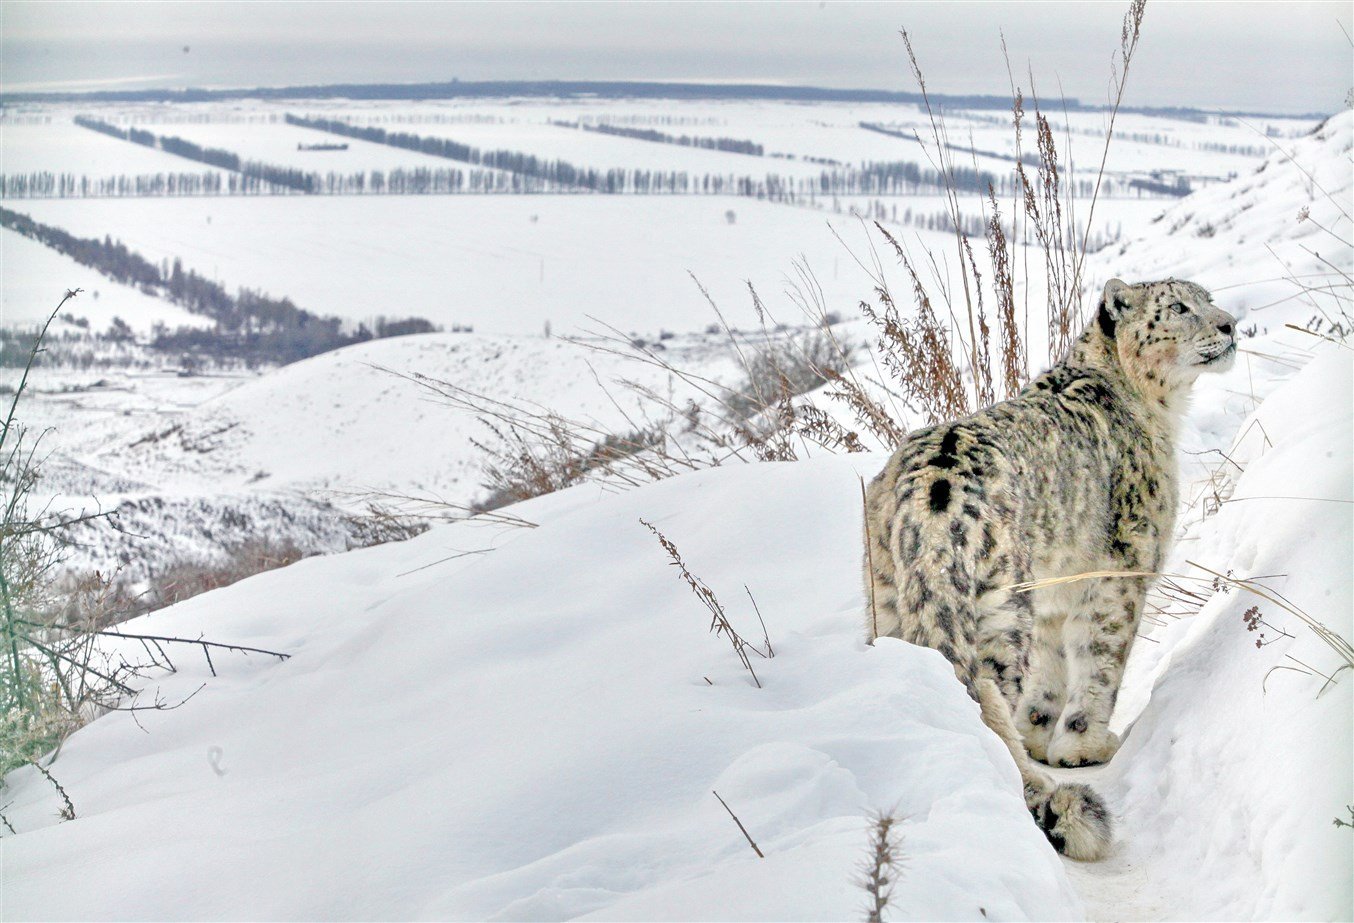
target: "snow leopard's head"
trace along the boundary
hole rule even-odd
[[[1202,372],[1229,370],[1236,355],[1236,318],[1214,306],[1209,292],[1195,283],[1174,279],[1130,285],[1113,278],[1105,286],[1096,321],[1101,331],[1114,342],[1120,362],[1131,377],[1148,391],[1172,392],[1189,387]]]

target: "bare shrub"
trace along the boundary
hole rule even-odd
[[[43,433],[33,436],[16,415],[48,325],[77,290],[68,291],[35,339],[0,432],[0,780],[12,770],[31,763],[62,799],[58,815],[67,821],[76,815],[71,797],[40,761],[53,759],[65,737],[106,710],[138,711],[179,707],[156,696],[151,704],[138,704],[136,683],[154,669],[175,670],[166,648],[178,644],[197,645],[211,664],[209,647],[246,653],[250,650],[283,658],[288,655],[194,639],[119,633],[108,628],[139,603],[98,573],[64,588],[56,580],[56,567],[64,560],[70,528],[111,514],[60,511],[30,502],[37,479]],[[146,657],[135,656],[125,642],[137,641]]]
[[[571,429],[567,421],[555,415],[547,415],[542,426],[530,429],[516,424],[501,427],[484,420],[485,425],[496,438],[492,441],[471,440],[485,457],[485,487],[489,494],[475,504],[476,511],[489,511],[580,483],[593,473],[614,470],[619,463],[661,444],[661,434],[651,429],[621,433],[608,433],[593,443]]]
[[[347,546],[348,550],[369,547],[390,542],[404,541],[422,534],[430,527],[424,520],[368,499],[362,512],[345,515],[344,519],[349,535]]]
[[[29,345],[28,358],[0,430],[0,618],[0,748],[0,775],[47,752],[79,724],[81,712],[105,690],[108,680],[90,683],[91,674],[99,671],[89,663],[96,658],[86,637],[54,631],[45,615],[53,603],[52,574],[62,558],[63,529],[77,518],[43,506],[33,508],[30,501],[37,479],[43,433],[33,435],[16,415],[46,331],[63,306],[80,291],[69,290]]]
[[[254,537],[228,548],[224,561],[211,563],[186,561],[176,562],[152,575],[150,587],[141,598],[142,612],[163,608],[209,591],[225,587],[257,574],[293,564],[307,555],[292,542],[272,540],[266,537]]]
[[[1031,94],[1039,165],[1028,171],[1022,145],[1027,98],[1012,82],[1012,124],[1015,146],[1014,168],[1021,202],[1014,217],[1024,223],[1006,230],[992,185],[977,202],[983,211],[987,253],[991,261],[991,300],[995,307],[996,357],[982,278],[960,206],[962,192],[943,116],[933,109],[922,69],[908,33],[902,35],[912,73],[920,91],[930,127],[929,139],[916,138],[946,181],[944,191],[955,251],[949,260],[928,249],[915,256],[880,225],[875,226],[907,273],[916,305],[912,319],[904,323],[882,272],[872,272],[879,309],[862,304],[863,312],[878,329],[881,354],[902,390],[932,422],[966,415],[997,400],[998,384],[1003,397],[1013,397],[1029,377],[1029,329],[1016,318],[1016,240],[1032,241],[1044,258],[1048,363],[1063,357],[1084,322],[1082,273],[1107,156],[1141,26],[1146,0],[1132,0],[1125,18],[1111,80],[1111,103],[1104,147],[1084,226],[1077,226],[1074,194],[1078,184],[1065,157],[1060,155],[1051,122],[1041,110],[1037,94]],[[924,284],[919,267],[929,267],[935,283]],[[941,267],[953,267],[957,282]]]

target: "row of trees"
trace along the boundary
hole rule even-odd
[[[0,174],[0,197],[11,199],[38,198],[130,197],[298,194],[327,195],[514,194],[585,192],[609,194],[734,195],[798,204],[838,195],[923,195],[939,189],[940,173],[905,161],[891,161],[823,171],[816,176],[798,178],[770,172],[761,176],[729,174],[690,174],[685,171],[664,171],[609,169],[587,179],[586,185],[562,186],[558,181],[531,174],[490,169],[428,168],[399,168],[389,171],[308,173],[298,187],[282,187],[259,176],[220,172],[125,175],[103,177],[42,172],[14,175]],[[990,182],[999,195],[1011,192],[1012,177],[957,166],[954,171],[956,188],[984,195]],[[1102,182],[1101,195],[1173,196],[1186,194],[1188,187],[1164,183],[1135,181],[1127,183]],[[1089,180],[1077,180],[1077,195],[1088,196],[1093,186]]]
[[[258,291],[241,288],[233,296],[220,284],[184,267],[177,258],[167,271],[112,238],[80,238],[11,210],[0,208],[0,227],[11,229],[62,253],[120,283],[132,285],[215,321],[213,329],[186,328],[160,331],[150,345],[157,349],[194,352],[259,361],[285,363],[375,338],[436,331],[437,327],[422,318],[386,319],[346,332],[340,318],[321,316],[297,307],[289,298],[277,299]]]
[[[13,199],[24,198],[143,197],[239,194],[272,191],[261,183],[251,184],[257,189],[245,189],[242,176],[214,171],[101,176],[94,176],[41,171],[24,174],[0,174],[0,197]]]
[[[185,139],[175,136],[161,136],[158,140],[160,149],[172,154],[204,163],[237,173],[246,178],[275,187],[310,194],[316,192],[317,174],[299,169],[251,160],[243,160],[234,152],[218,148],[205,148]]]
[[[168,173],[104,176],[40,172],[0,175],[0,197],[11,199],[38,198],[133,197],[296,194],[330,195],[391,194],[500,194],[555,191],[542,179],[494,170],[419,167],[367,172],[307,174],[302,189],[282,188],[257,176],[215,171],[199,173]]]
[[[567,122],[557,121],[551,123],[560,127],[573,128],[598,133],[618,136],[647,141],[757,156],[764,156],[764,147],[754,141],[722,137],[707,137],[683,135],[673,135],[651,129],[630,128],[608,123],[591,124],[580,122]]]
[[[698,177],[683,171],[665,171],[581,168],[560,160],[549,160],[518,152],[499,150],[486,152],[450,139],[391,132],[375,126],[358,126],[332,119],[298,117],[288,114],[287,123],[345,136],[508,171],[546,181],[549,187],[566,187],[604,193],[731,194],[791,202],[823,195],[884,194],[919,191],[924,187],[941,188],[942,177],[934,170],[924,170],[912,162],[869,163],[860,168],[841,168],[823,171],[816,177],[792,177],[769,173],[763,176],[706,174]],[[964,175],[965,187],[984,193],[989,183],[1005,190],[1004,181],[986,172],[972,171],[973,176]]]

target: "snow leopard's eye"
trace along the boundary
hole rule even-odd
[[[1189,313],[1189,308],[1182,303],[1177,302],[1170,305],[1170,310],[1179,315],[1184,315]]]

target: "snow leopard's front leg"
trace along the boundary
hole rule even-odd
[[[1049,764],[1071,767],[1107,763],[1118,749],[1120,741],[1108,728],[1118,693],[1129,651],[1137,630],[1145,599],[1146,581],[1138,579],[1103,579],[1088,592],[1085,609],[1068,617],[1062,633],[1067,665],[1067,702],[1053,732],[1046,759]]]

